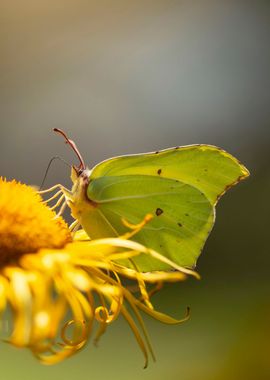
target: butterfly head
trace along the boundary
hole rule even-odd
[[[53,130],[63,136],[65,140],[66,144],[68,144],[72,149],[75,153],[79,160],[79,165],[72,165],[71,175],[71,179],[73,183],[77,183],[78,179],[82,179],[84,181],[88,180],[90,172],[88,168],[87,168],[81,155],[76,145],[73,140],[69,139],[65,133],[65,132],[57,128],[54,128]]]

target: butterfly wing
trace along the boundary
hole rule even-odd
[[[214,207],[219,197],[230,187],[238,182],[249,174],[246,168],[228,153],[216,147],[205,145],[194,145],[185,147],[169,149],[154,153],[118,157],[102,162],[93,169],[87,191],[87,197],[97,203],[96,220],[100,220],[98,227],[92,230],[94,236],[91,236],[91,227],[86,229],[91,237],[117,236],[127,231],[120,219],[124,218],[133,224],[140,223],[148,212],[154,215],[154,219],[133,238],[148,247],[153,248],[179,265],[193,268],[213,225],[215,212]],[[166,269],[165,265],[145,255],[136,258],[136,266],[143,271]]]
[[[154,249],[178,264],[188,267],[193,266],[212,226],[214,218],[214,211],[208,199],[197,189],[178,180],[142,175],[126,175],[120,176],[101,177],[91,182],[87,193],[89,198],[97,202],[99,211],[116,232],[120,235],[126,232],[127,228],[123,225],[122,218],[134,224],[141,222],[147,213],[151,213],[155,217],[139,233],[135,235],[134,240]],[[142,255],[134,260],[138,268],[143,271],[166,269],[166,265],[156,261],[146,255]]]
[[[94,168],[90,178],[94,179],[103,176],[111,176],[132,175],[136,174],[143,175],[150,175],[176,179],[180,180],[201,190],[212,203],[216,202],[219,196],[223,194],[227,189],[240,181],[249,175],[248,171],[235,157],[223,150],[217,147],[209,145],[192,145],[167,149],[153,153],[140,154],[116,157],[102,162]]]

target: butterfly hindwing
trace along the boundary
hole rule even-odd
[[[135,240],[157,251],[181,266],[192,267],[197,258],[212,227],[214,219],[214,213],[213,208],[208,199],[197,189],[178,180],[142,175],[126,175],[115,177],[101,177],[91,182],[88,188],[88,198],[98,203],[99,210],[120,236],[128,230],[123,224],[122,218],[134,224],[141,222],[147,214],[151,213],[154,217],[134,238]],[[140,258],[134,259],[139,269],[144,271],[166,269],[165,265],[155,261],[143,254]]]

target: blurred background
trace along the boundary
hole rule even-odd
[[[106,158],[117,155],[152,151],[177,145],[204,143],[218,145],[239,158],[251,170],[251,177],[224,196],[217,207],[217,222],[198,262],[197,270],[202,276],[202,281],[190,280],[185,283],[168,286],[153,299],[156,307],[176,317],[182,316],[187,305],[191,307],[191,320],[180,326],[165,326],[145,318],[157,356],[157,363],[151,363],[148,369],[142,370],[143,359],[130,330],[121,318],[113,324],[96,348],[91,344],[78,355],[54,367],[42,367],[28,352],[1,344],[1,378],[7,380],[22,379],[53,380],[60,377],[67,379],[132,379],[233,380],[270,379],[270,282],[269,275],[270,253],[269,243],[270,187],[269,155],[270,141],[270,1],[132,0],[0,0],[0,121],[0,174],[10,179],[15,178],[29,184],[40,185],[49,159],[57,154],[74,164],[77,160],[60,138],[51,132],[54,127],[62,128],[76,141],[86,162],[91,166]],[[69,170],[62,162],[55,162],[48,175],[46,186],[58,183],[70,186]]]

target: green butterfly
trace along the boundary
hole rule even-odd
[[[67,138],[63,131],[55,129],[55,131],[62,134],[78,156],[80,163],[79,167],[73,166],[72,175],[73,187],[71,192],[64,191],[73,216],[92,239],[118,236],[127,232],[127,228],[123,223],[123,219],[133,224],[139,224],[149,213],[155,217],[148,223],[134,236],[134,240],[158,252],[180,266],[188,268],[194,268],[198,257],[213,226],[215,219],[215,206],[220,197],[231,187],[249,175],[248,170],[233,156],[221,149],[210,145],[194,145],[172,148],[150,153],[122,156],[103,161],[90,170],[86,166],[74,142]],[[150,256],[143,254],[133,259],[139,271],[150,271],[165,270],[169,268],[166,264],[157,260]],[[130,268],[130,262],[122,260],[122,264]]]

